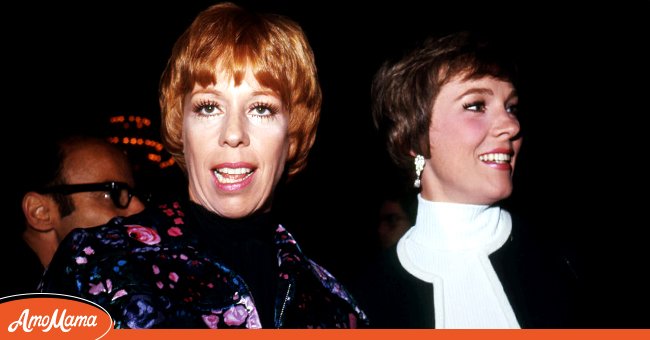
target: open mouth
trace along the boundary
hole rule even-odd
[[[506,153],[487,153],[479,156],[479,160],[483,162],[492,163],[502,164],[509,163],[512,157],[510,154]]]
[[[213,171],[217,180],[221,184],[233,184],[240,183],[244,181],[251,176],[252,176],[255,170],[251,168],[240,167],[236,168],[222,167],[223,168],[218,168]]]

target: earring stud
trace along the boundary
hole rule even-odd
[[[421,184],[421,179],[420,181],[421,174],[424,168],[425,161],[423,156],[421,155],[417,155],[414,161],[416,174],[416,178],[414,183],[414,187],[416,188],[420,188]]]

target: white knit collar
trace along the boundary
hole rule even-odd
[[[497,206],[477,205],[427,201],[418,194],[418,212],[415,226],[410,230],[409,238],[415,242],[420,243],[433,250],[465,251],[484,250],[490,253],[501,247],[511,232],[511,221],[509,213]]]
[[[433,284],[433,299],[435,323],[437,328],[520,328],[517,319],[488,256],[504,244],[511,232],[512,222],[509,213],[496,206],[491,206],[445,203],[426,201],[419,196],[418,214],[415,225],[398,241],[397,252],[400,263],[407,272],[422,280]]]
[[[418,209],[416,223],[400,240],[397,248],[400,261],[409,272],[423,280],[430,282],[431,259],[433,254],[439,252],[451,252],[472,253],[489,255],[501,247],[506,241],[510,234],[512,227],[512,221],[509,213],[497,206],[477,205],[427,201],[418,194]]]

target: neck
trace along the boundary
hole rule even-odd
[[[44,268],[47,268],[55,253],[58,246],[58,241],[56,233],[54,230],[42,231],[35,230],[28,226],[26,230],[24,231],[22,236],[25,241],[38,257]]]

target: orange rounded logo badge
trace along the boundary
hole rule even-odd
[[[114,325],[112,318],[104,308],[90,301],[77,297],[60,294],[44,293],[34,293],[9,296],[0,298],[0,339],[54,339],[58,338],[73,339],[99,339],[106,335]]]

